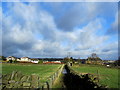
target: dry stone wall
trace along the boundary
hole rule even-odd
[[[49,89],[52,88],[52,84],[53,85],[55,80],[59,77],[60,73],[61,73],[64,66],[63,64],[53,75],[49,77],[47,81],[45,83],[41,83],[40,80],[39,76],[35,74],[29,75],[24,75],[19,71],[13,71],[12,73],[4,75],[3,74],[1,78],[2,80],[2,85],[1,83],[0,88],[1,86],[3,90],[7,88],[39,88],[44,89],[45,88]]]
[[[20,72],[14,71],[10,74],[2,75],[2,86],[3,90],[5,88],[39,88],[40,86],[40,80],[38,76],[38,75],[33,74],[31,75],[24,75]]]
[[[59,76],[62,72],[64,67],[64,65],[63,65],[60,67],[59,68],[53,75],[49,77],[47,81],[42,85],[42,88],[52,88],[53,85],[55,81]]]

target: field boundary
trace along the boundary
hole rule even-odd
[[[61,65],[57,68],[59,69],[55,71],[55,73],[48,78],[47,79],[45,83],[41,83],[39,75],[35,74],[27,75],[22,74],[21,71],[13,71],[13,72],[8,74],[2,75],[1,80],[2,78],[2,84],[0,86],[2,89],[7,89],[22,88],[32,88],[41,89],[39,88],[44,89],[48,89],[52,88],[53,85],[55,81],[60,75],[63,69],[64,65],[65,64]]]
[[[58,79],[63,70],[64,66],[64,64],[61,66],[60,66],[58,70],[51,76],[49,78],[42,86],[42,88],[47,88],[48,89],[52,88],[52,87],[57,79],[57,77]]]
[[[69,66],[68,67],[70,71],[70,73],[72,73],[81,77],[82,79],[83,76],[88,75],[91,80],[99,86],[105,88],[109,87],[106,85],[102,85],[99,83],[100,77],[101,76],[103,76],[98,73],[98,74],[85,73],[80,73],[74,70]]]

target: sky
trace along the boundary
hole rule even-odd
[[[2,13],[0,21],[2,22],[2,55],[7,56],[9,56],[24,57],[24,56],[37,58],[40,57],[63,58],[67,56],[70,51],[70,55],[74,58],[85,58],[89,57],[92,53],[96,53],[101,59],[108,60],[116,60],[118,57],[118,7],[118,3],[116,2],[2,2],[2,6],[0,10]]]

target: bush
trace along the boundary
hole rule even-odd
[[[38,64],[39,62],[39,64],[43,64],[43,60],[39,60]]]

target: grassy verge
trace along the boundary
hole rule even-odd
[[[55,82],[52,88],[62,88],[63,86],[63,78],[64,74],[63,76],[62,72]]]
[[[72,69],[80,73],[90,73],[95,75],[99,74],[100,76],[99,75],[100,80],[100,84],[105,85],[106,85],[110,88],[118,88],[118,69],[112,68],[107,68],[102,66],[92,65],[79,65],[81,66],[76,65],[72,67]]]
[[[39,75],[41,82],[42,83],[44,83],[50,76],[54,74],[54,72],[56,72],[61,65],[59,64],[55,65],[53,64],[49,65],[41,64],[21,64],[15,63],[17,64],[2,64],[2,74],[12,73],[10,72],[15,71],[21,71],[23,74],[28,75],[35,74]]]

